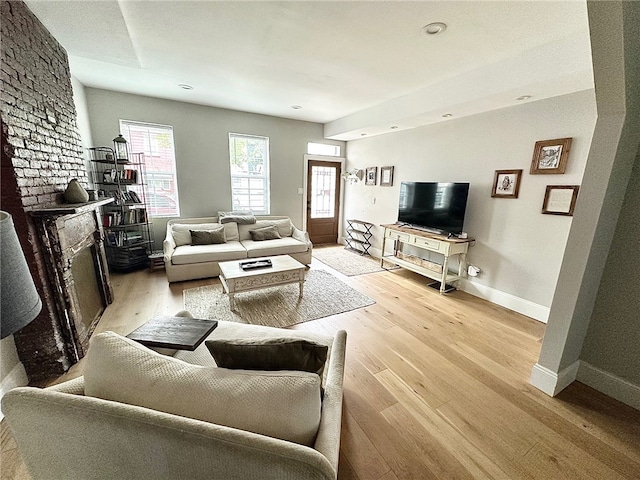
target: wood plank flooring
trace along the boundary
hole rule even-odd
[[[339,480],[482,479],[640,479],[640,412],[577,382],[553,399],[528,384],[529,375],[539,353],[545,325],[460,291],[444,295],[426,286],[426,278],[402,269],[347,278],[315,260],[311,267],[329,270],[349,285],[376,300],[376,305],[298,325],[292,328],[330,333],[344,328],[348,334]],[[111,330],[125,335],[156,314],[173,314],[182,309],[182,290],[219,282],[215,279],[168,284],[163,273],[142,271],[112,277],[116,300],[106,311],[96,331]],[[3,479],[30,479],[4,420],[1,433]],[[59,381],[82,375],[83,362],[78,363]]]

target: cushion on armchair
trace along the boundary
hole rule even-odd
[[[112,332],[106,332],[94,336],[88,353],[84,376],[86,395],[138,406],[265,435],[309,446],[313,444],[319,426],[321,410],[321,392],[320,377],[313,373],[298,371],[251,371],[199,366],[159,354],[133,341]]]
[[[322,376],[325,363],[327,358],[328,346],[302,339],[290,338],[266,338],[264,339],[216,339],[206,340],[205,344],[219,367],[234,369],[257,370],[297,370],[315,373]]]

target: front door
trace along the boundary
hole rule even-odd
[[[313,244],[337,243],[338,235],[339,215],[340,182],[341,164],[337,162],[310,160],[308,164],[307,195],[307,231]]]

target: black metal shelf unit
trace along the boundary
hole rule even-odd
[[[360,220],[354,219],[347,219],[348,226],[346,230],[347,234],[345,240],[347,245],[345,248],[355,251],[363,255],[370,255],[369,250],[371,246],[371,242],[370,241],[373,235],[372,231],[374,224]]]
[[[118,145],[114,144],[114,148],[106,147],[94,147],[89,149],[90,154],[92,182],[96,189],[97,199],[113,197],[115,201],[102,207],[102,225],[108,265],[111,271],[126,272],[146,268],[149,264],[148,256],[153,250],[153,241],[152,230],[147,211],[145,178],[144,171],[145,166],[143,154],[131,154],[118,149]]]

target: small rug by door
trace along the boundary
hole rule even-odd
[[[322,270],[309,270],[306,275],[303,297],[299,298],[299,284],[292,284],[236,294],[235,299],[237,310],[233,313],[230,309],[228,296],[222,293],[222,287],[218,284],[185,290],[183,294],[185,309],[189,311],[197,318],[221,320],[278,327],[284,327],[341,313],[374,304],[374,300],[350,287],[330,273]]]
[[[367,255],[361,255],[353,251],[346,249],[342,246],[324,247],[313,249],[312,254],[315,258],[346,276],[353,276],[384,271],[380,266],[380,260]]]

